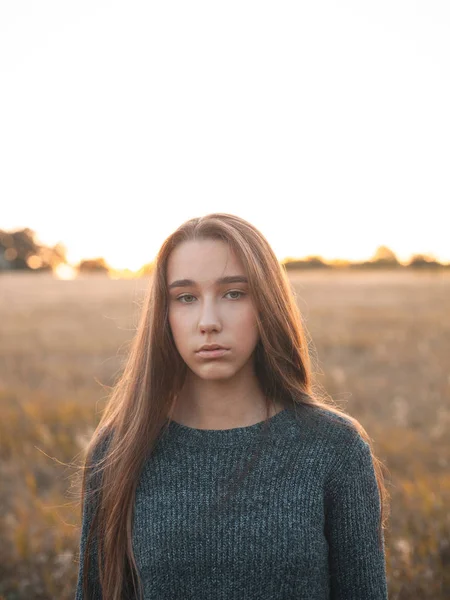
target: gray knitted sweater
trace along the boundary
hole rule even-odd
[[[296,404],[295,409],[287,408],[269,419],[268,437],[262,438],[264,422],[227,430],[206,430],[196,429],[171,421],[144,467],[139,480],[134,506],[133,548],[144,590],[145,600],[384,600],[388,598],[383,534],[380,548],[378,536],[380,504],[374,469],[368,445],[354,429],[325,409]],[[82,600],[82,560],[93,507],[84,502],[76,600]],[[92,560],[89,571],[90,599],[102,600],[97,564]],[[255,449],[259,452],[247,475],[233,486]]]

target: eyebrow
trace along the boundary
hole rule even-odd
[[[241,276],[235,275],[237,276],[228,276],[220,278],[215,281],[216,285],[220,285],[234,283],[244,283],[248,284],[248,280],[246,276]],[[182,279],[172,282],[167,288],[170,289],[177,287],[184,287],[195,286],[197,285],[195,281],[191,279]]]

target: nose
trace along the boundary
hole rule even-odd
[[[205,332],[214,331],[221,331],[221,320],[220,320],[217,308],[214,304],[214,301],[204,301],[200,316],[199,325],[200,330]]]

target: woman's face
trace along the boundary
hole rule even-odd
[[[259,337],[255,311],[247,282],[217,282],[219,278],[236,276],[245,278],[246,274],[240,261],[225,242],[214,240],[185,241],[174,249],[169,258],[167,268],[167,277],[169,300],[169,321],[176,347],[184,361],[194,374],[203,379],[223,379],[232,377],[246,365],[252,367],[251,358]],[[228,349],[222,356],[217,358],[199,356],[198,351],[203,344],[218,344]]]

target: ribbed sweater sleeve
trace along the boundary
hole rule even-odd
[[[355,439],[347,455],[328,483],[326,494],[326,522],[325,531],[329,546],[330,592],[330,600],[386,600],[388,596],[385,568],[384,536],[382,531],[380,548],[378,533],[380,510],[380,500],[372,458],[368,444],[358,435]]]
[[[82,505],[82,519],[80,540],[79,547],[79,561],[78,576],[75,600],[103,600],[101,588],[99,580],[99,575],[97,559],[98,555],[98,547],[96,534],[93,537],[88,568],[88,596],[83,596],[83,591],[84,561],[88,536],[92,523],[97,503],[97,495],[92,493],[99,485],[100,477],[88,468],[86,479],[86,486],[85,493]],[[92,460],[89,466],[93,468],[97,466],[98,461],[103,455],[106,448],[106,443],[104,440],[93,454]]]

